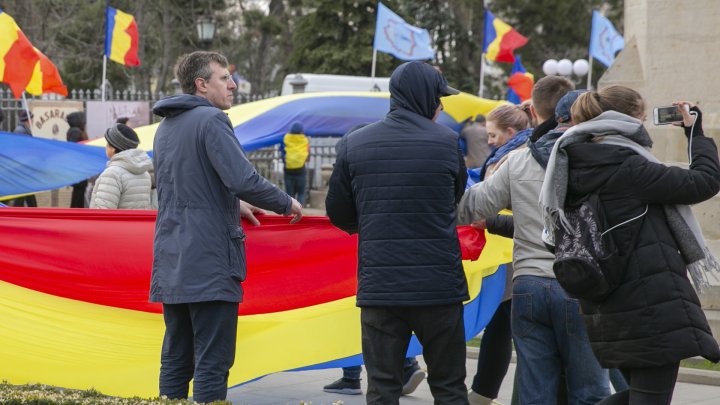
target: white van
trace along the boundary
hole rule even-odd
[[[345,91],[381,91],[385,92],[389,91],[389,78],[385,77],[378,77],[374,78],[361,76],[333,75],[327,74],[294,73],[286,76],[283,81],[281,95],[288,95],[293,94],[293,89],[290,83],[298,75],[308,82],[303,92]]]

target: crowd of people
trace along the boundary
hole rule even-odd
[[[675,102],[684,115],[681,124],[692,147],[690,168],[666,167],[648,153],[651,142],[643,126],[645,106],[641,96],[625,86],[612,86],[598,91],[580,92],[564,77],[548,76],[536,82],[528,105],[499,107],[486,117],[475,117],[461,134],[468,152],[464,160],[458,151],[456,135],[433,123],[442,109],[441,97],[454,94],[440,72],[416,61],[397,68],[390,79],[391,107],[386,119],[349,133],[339,143],[326,204],[331,223],[348,233],[359,233],[357,305],[361,308],[362,349],[368,377],[368,404],[397,404],[403,388],[403,359],[412,332],[423,345],[430,388],[437,404],[491,404],[497,396],[514,345],[517,357],[514,391],[519,404],[670,404],[681,358],[701,356],[717,363],[720,354],[688,275],[699,289],[704,272],[718,269],[690,212],[685,205],[703,201],[720,192],[720,166],[715,142],[703,135],[700,110],[686,102]],[[464,224],[514,238],[508,293],[483,334],[477,373],[469,392],[466,388],[461,304],[468,296],[456,241],[455,224]],[[606,220],[615,226],[607,229],[616,239],[614,268],[600,268],[615,276],[615,288],[601,299],[568,295],[554,274],[556,255],[543,237],[565,226],[562,215],[589,194],[597,195]],[[491,148],[483,154],[476,144],[484,137]],[[512,218],[498,214],[504,209],[512,209]]]
[[[435,123],[443,108],[442,98],[457,94],[438,69],[421,61],[401,64],[390,78],[390,110],[383,120],[352,129],[339,142],[326,200],[327,215],[335,227],[358,236],[357,297],[369,404],[396,404],[426,377],[436,404],[491,405],[497,397],[514,348],[517,358],[513,400],[520,404],[670,404],[681,359],[699,355],[718,363],[720,354],[695,292],[702,286],[705,271],[719,270],[687,205],[707,200],[720,191],[720,166],[716,144],[703,133],[701,111],[689,102],[675,102],[684,119],[678,124],[691,145],[688,169],[663,165],[648,152],[653,143],[644,127],[645,105],[641,95],[626,86],[611,86],[595,91],[580,91],[566,78],[550,75],[535,82],[530,101],[518,106],[506,104],[468,121],[460,134]],[[200,51],[180,57],[175,72],[184,93],[157,102],[152,112],[164,118],[155,135],[152,160],[140,148],[137,133],[120,122],[105,131],[108,167],[91,183],[90,208],[157,208],[150,300],[162,304],[166,329],[162,344],[159,393],[171,399],[188,398],[191,380],[195,402],[225,400],[229,371],[235,360],[238,306],[242,301],[246,270],[243,218],[259,226],[256,214],[268,210],[301,221],[307,177],[308,139],[300,122],[292,123],[282,145],[286,193],[262,177],[249,162],[224,111],[231,107],[236,86],[224,55]],[[463,302],[470,299],[456,230],[461,223],[514,240],[512,262],[505,264],[506,294],[483,334],[476,373],[469,391],[466,385],[466,355]],[[614,281],[612,289],[601,297],[570,295],[555,275],[555,239],[567,226],[567,214],[592,195],[597,199],[608,232],[614,239],[614,267],[596,267]],[[361,367],[345,368],[341,379],[324,387],[329,393],[360,394]],[[68,141],[86,140],[84,116],[69,117]],[[406,351],[414,334],[422,345],[426,371]],[[87,183],[73,185],[73,204],[84,204]],[[18,132],[30,117],[24,114]]]

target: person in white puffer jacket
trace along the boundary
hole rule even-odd
[[[151,192],[152,184],[150,172],[153,168],[152,161],[144,150],[138,149],[139,139],[134,130],[124,124],[115,124],[106,131],[105,138],[107,142],[106,151],[109,161],[106,168],[99,176],[95,183],[92,194],[89,208],[110,209],[153,209],[151,201]]]

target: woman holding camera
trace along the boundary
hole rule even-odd
[[[683,114],[682,126],[689,141],[691,162],[689,169],[665,166],[649,153],[652,141],[644,127],[645,104],[638,92],[623,86],[612,86],[581,95],[570,110],[577,125],[566,132],[555,145],[546,174],[541,200],[547,229],[557,229],[564,215],[563,210],[567,201],[576,201],[592,193],[597,193],[608,225],[625,224],[611,231],[619,255],[627,257],[625,268],[617,269],[621,274],[619,285],[601,301],[580,300],[587,331],[594,352],[603,368],[620,368],[630,387],[603,400],[599,404],[670,404],[681,359],[700,355],[715,363],[720,359],[720,349],[712,335],[693,285],[688,277],[689,272],[697,289],[708,283],[704,272],[717,269],[718,264],[707,249],[698,224],[687,205],[705,201],[720,192],[720,165],[717,148],[713,140],[703,135],[701,110],[684,101],[675,103]]]

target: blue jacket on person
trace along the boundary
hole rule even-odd
[[[330,180],[326,204],[327,214],[334,225],[347,232],[359,234],[357,306],[432,306],[458,303],[468,299],[467,283],[463,270],[456,226],[456,206],[463,194],[467,175],[462,154],[458,147],[458,135],[451,130],[431,121],[440,102],[440,91],[446,83],[440,74],[427,64],[410,62],[396,69],[390,80],[390,111],[384,120],[366,126],[347,135],[338,143],[336,163]]]
[[[203,97],[185,94],[164,99],[155,104],[152,112],[164,118],[155,135],[153,153],[159,205],[155,232],[150,301],[171,304],[213,301],[242,302],[242,288],[240,284],[246,277],[245,245],[245,234],[240,224],[239,199],[261,208],[284,214],[290,214],[291,198],[256,172],[234,134],[232,125],[227,115]]]

